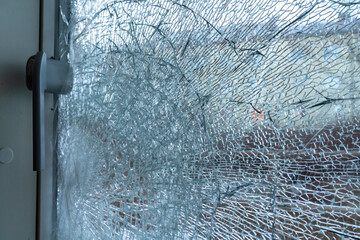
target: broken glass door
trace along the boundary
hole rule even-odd
[[[185,0],[101,1],[74,0],[71,4],[71,19],[62,18],[67,28],[62,39],[63,49],[74,69],[74,87],[72,93],[59,99],[58,239],[360,239],[360,150],[359,106],[360,102],[359,35],[360,23],[358,2],[345,0],[297,1],[247,0]]]

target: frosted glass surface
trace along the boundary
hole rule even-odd
[[[74,70],[74,89],[70,95],[60,97],[59,106],[58,239],[356,239],[360,239],[360,128],[359,124],[360,72],[359,32],[360,26],[360,2],[345,0],[297,1],[245,0],[148,0],[128,1],[73,0],[70,21],[64,20],[68,27],[61,36],[65,51]]]

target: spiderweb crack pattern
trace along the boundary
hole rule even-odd
[[[62,42],[64,56],[67,52],[69,60],[74,69],[74,87],[71,95],[59,97],[58,239],[360,239],[360,129],[359,122],[360,84],[359,53],[360,5],[357,1],[225,0],[134,0],[73,0],[72,15],[66,33]]]

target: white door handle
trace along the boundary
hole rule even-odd
[[[66,94],[70,92],[72,88],[72,70],[69,64],[52,59],[47,59],[45,52],[38,52],[37,54],[29,58],[26,68],[27,80],[27,85],[29,89],[33,91],[33,171],[40,171],[44,169],[45,165],[45,145],[44,104],[44,96],[45,92],[57,94]]]
[[[12,149],[8,147],[4,147],[6,148],[0,148],[0,163],[4,164],[9,163],[13,160],[14,154]]]

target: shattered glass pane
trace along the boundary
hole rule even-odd
[[[74,69],[74,87],[71,94],[59,99],[58,239],[360,239],[360,134],[359,115],[360,93],[360,54],[359,50],[360,2],[353,0],[255,0],[110,0],[73,0],[71,8],[72,13],[67,32],[63,34],[63,43],[68,44],[68,58]]]

